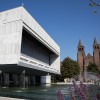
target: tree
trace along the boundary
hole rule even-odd
[[[94,63],[89,63],[88,67],[87,65],[87,70],[88,72],[92,72],[95,73],[100,74],[100,70],[99,70],[97,65]]]
[[[62,61],[61,68],[61,74],[62,78],[71,78],[75,76],[78,76],[80,71],[80,68],[77,62],[68,57],[66,58]]]

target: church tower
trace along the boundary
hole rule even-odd
[[[84,60],[85,54],[84,47],[81,41],[81,39],[78,44],[77,50],[78,48],[77,55],[77,60],[80,67],[80,73],[79,80],[82,81],[83,81],[83,76],[82,75],[85,69],[84,68]]]
[[[93,46],[93,60],[96,65],[100,67],[100,43],[99,45],[95,37],[94,39]]]

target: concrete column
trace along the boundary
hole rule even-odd
[[[30,76],[26,76],[28,77],[28,84],[31,85],[31,81]]]
[[[51,84],[51,75],[47,75],[45,76],[41,76],[41,84]]]
[[[4,86],[9,86],[9,74],[5,73],[3,74],[4,76]]]
[[[22,75],[19,75],[19,85],[22,89],[22,83],[23,85],[22,81],[23,81]]]
[[[22,75],[20,76],[21,88],[25,88],[25,83],[26,77]]]
[[[18,75],[14,74],[13,75],[13,82],[16,87],[18,84]]]
[[[21,87],[21,76],[19,75],[17,75],[18,81],[18,86]]]
[[[35,83],[35,76],[31,76],[31,84],[34,85]]]
[[[28,84],[29,81],[28,76],[25,76],[25,88],[28,88],[29,82]]]

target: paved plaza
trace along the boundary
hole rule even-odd
[[[22,99],[14,98],[4,97],[0,97],[0,100],[24,100],[26,99]]]

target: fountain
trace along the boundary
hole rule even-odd
[[[24,89],[28,88],[28,78],[29,77],[25,76],[25,70],[23,70],[21,77],[21,88]]]
[[[74,88],[72,84],[59,85],[53,84],[36,85],[30,86],[28,88],[28,85],[30,81],[30,76],[27,75],[26,77],[26,72],[24,69],[21,73],[21,75],[20,75],[21,77],[18,77],[18,81],[21,81],[19,82],[20,84],[20,88],[18,87],[13,87],[1,88],[0,90],[0,94],[1,96],[5,96],[5,97],[7,96],[15,98],[21,98],[23,99],[34,100],[32,99],[37,100],[57,100],[57,93],[60,89],[62,93],[66,99],[67,100],[70,98],[70,92],[74,94]],[[99,88],[98,90],[99,86],[96,84],[97,85],[90,84],[86,84],[88,89],[89,89],[89,94],[90,92],[93,97],[92,90],[96,90],[93,92],[98,95],[100,94],[98,94],[100,90]],[[2,71],[0,71],[0,76],[2,75]],[[0,84],[4,85],[3,84],[3,82],[1,81],[0,81],[1,83]],[[1,76],[0,78],[3,80],[3,79]],[[94,77],[92,76],[91,76],[92,78]]]
[[[25,70],[22,71],[21,80],[21,88],[24,89],[25,89]]]

